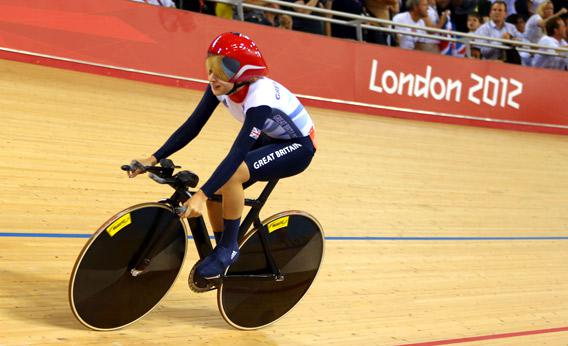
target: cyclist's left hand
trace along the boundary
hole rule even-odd
[[[197,217],[202,215],[204,211],[206,202],[207,201],[207,197],[200,189],[188,200],[183,204],[187,209],[181,216],[186,218]]]

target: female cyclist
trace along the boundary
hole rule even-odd
[[[239,252],[237,238],[244,205],[244,189],[257,181],[266,181],[296,175],[308,167],[316,150],[316,141],[313,123],[307,111],[295,96],[280,84],[266,77],[268,68],[258,47],[248,36],[238,33],[223,33],[214,39],[209,47],[206,62],[209,84],[200,102],[190,117],[171,136],[161,148],[149,157],[138,161],[145,165],[153,165],[181,149],[197,136],[220,102],[224,104],[233,116],[243,124],[229,152],[205,184],[184,204],[188,208],[182,217],[196,217],[202,214],[206,205],[217,244],[211,255],[205,258],[196,269],[196,274],[210,280],[224,274],[226,268],[237,260]],[[222,195],[222,204],[207,199],[216,193]],[[129,172],[129,177],[134,177],[142,171]]]

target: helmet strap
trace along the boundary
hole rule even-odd
[[[239,103],[241,103],[245,98],[248,93],[250,83],[248,82],[243,82],[241,83],[235,83],[234,87],[227,94],[232,101]]]
[[[234,83],[233,86],[233,88],[227,93],[224,95],[230,95],[236,91],[237,91],[237,89],[242,85],[239,83]]]
[[[243,83],[234,83],[234,84],[233,88],[225,95],[230,95],[236,92],[239,87],[240,89],[240,87],[245,85],[249,83],[245,82],[241,82]]]

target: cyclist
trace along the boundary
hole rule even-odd
[[[248,36],[238,33],[223,33],[214,39],[209,47],[206,62],[209,83],[200,102],[189,118],[171,136],[162,147],[149,157],[138,161],[147,166],[152,165],[180,150],[196,137],[219,103],[223,103],[234,117],[243,124],[228,154],[207,181],[184,205],[188,208],[182,217],[196,217],[202,214],[206,204],[217,245],[211,255],[205,258],[196,269],[196,274],[208,279],[216,278],[223,274],[228,266],[238,259],[238,231],[244,206],[244,189],[257,181],[265,181],[292,176],[304,171],[309,165],[316,150],[316,139],[313,122],[305,108],[293,94],[280,84],[266,77],[269,69],[258,47]],[[207,200],[215,193],[222,195],[222,204]],[[138,175],[141,171],[128,172],[130,177]]]

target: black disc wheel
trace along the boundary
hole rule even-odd
[[[153,309],[167,293],[175,281],[183,264],[186,249],[187,235],[184,223],[168,206],[158,203],[146,203],[129,208],[119,213],[104,224],[89,240],[79,255],[70,278],[69,291],[70,305],[75,316],[83,325],[96,330],[113,330],[129,325],[142,317]]]
[[[224,319],[231,325],[239,329],[257,329],[268,325],[280,319],[300,301],[313,283],[321,264],[324,251],[324,235],[321,227],[315,218],[304,212],[296,211],[289,211],[272,216],[263,223],[263,227],[247,234],[241,243],[240,256],[237,262],[229,267],[218,291],[218,305]],[[265,232],[268,247],[281,276],[275,277],[267,259],[259,232]]]

